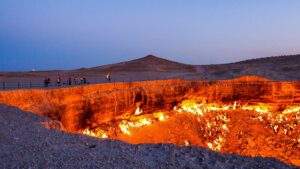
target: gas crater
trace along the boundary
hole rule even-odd
[[[84,134],[92,137],[118,139],[134,144],[147,143],[171,143],[182,146],[196,146],[205,147],[219,152],[236,154],[246,156],[272,157],[290,164],[300,166],[300,82],[274,82],[258,77],[248,76],[230,80],[208,81],[165,80],[128,83],[121,83],[101,84],[59,89],[0,91],[0,103],[12,106],[40,115],[49,117],[51,120],[43,124],[45,127],[57,129],[72,133]]]

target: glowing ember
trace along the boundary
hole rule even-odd
[[[185,146],[189,146],[190,144],[188,140],[184,140],[184,144]]]

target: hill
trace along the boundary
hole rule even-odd
[[[101,66],[88,69],[86,70],[89,71],[96,71],[94,70],[105,71],[113,72],[126,71],[133,72],[140,71],[145,72],[149,71],[158,72],[166,72],[170,71],[183,72],[195,72],[195,70],[194,66],[180,63],[161,58],[158,57],[153,55],[147,55],[147,56],[137,59],[129,61],[105,66]]]
[[[290,55],[288,56],[280,56],[261,58],[254,59],[242,61],[234,63],[227,64],[213,65],[204,65],[202,66],[208,74],[209,74],[211,78],[216,79],[225,79],[248,75],[260,76],[272,80],[300,80],[300,55]]]
[[[27,72],[4,72],[0,73],[0,82],[10,82],[14,83],[23,82],[43,82],[44,78],[49,77],[54,80],[60,75],[65,81],[70,77],[85,77],[92,83],[98,83],[105,82],[105,75],[110,72],[113,81],[138,81],[164,79],[187,79],[196,80],[200,79],[211,80],[229,79],[244,76],[258,76],[276,81],[285,80],[300,80],[300,55],[270,57],[247,60],[228,64],[206,65],[191,65],[175,62],[152,55],[149,55],[138,59],[114,64],[95,67],[72,70],[62,70]]]

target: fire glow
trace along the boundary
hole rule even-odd
[[[143,112],[141,108],[137,107],[134,114],[135,118],[135,121],[125,120],[120,121],[118,125],[121,134],[128,136],[134,135],[131,130],[138,128],[142,128],[146,126],[150,126],[154,124],[163,121],[167,121],[169,117],[175,114],[189,114],[197,117],[198,122],[205,121],[204,115],[214,112],[218,114],[214,116],[214,121],[208,121],[206,118],[205,126],[200,130],[204,130],[208,131],[204,137],[210,138],[206,143],[206,147],[216,151],[222,151],[223,144],[227,143],[226,142],[225,138],[230,131],[228,125],[230,122],[230,118],[226,112],[231,111],[246,111],[255,112],[256,116],[248,117],[252,120],[264,121],[268,121],[269,126],[265,127],[272,127],[275,133],[277,133],[279,128],[283,128],[285,136],[290,129],[294,130],[298,126],[291,124],[286,124],[288,118],[295,118],[296,121],[299,122],[300,112],[300,106],[291,106],[286,108],[281,112],[272,112],[273,108],[266,104],[260,103],[256,105],[249,105],[247,104],[243,105],[236,101],[230,104],[223,104],[211,103],[199,102],[195,100],[184,100],[178,105],[174,107],[171,111],[167,113],[160,111],[161,112],[156,112],[151,115],[143,115]],[[92,131],[87,128],[82,133],[93,137],[104,138],[108,138],[109,132],[101,129],[97,128],[97,131]],[[191,145],[190,141],[184,139],[184,145]],[[300,139],[300,135],[297,141],[298,143]],[[115,139],[115,136],[111,137]],[[298,131],[299,133],[299,126]]]

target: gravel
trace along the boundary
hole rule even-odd
[[[273,168],[275,169],[296,168],[283,163],[275,159],[269,158],[257,158],[245,157],[236,155],[219,153],[203,148],[187,146],[178,146],[171,144],[145,144],[133,145],[117,140],[93,138],[78,134],[72,134],[52,129],[45,128],[41,123],[47,121],[48,118],[25,112],[17,108],[4,105],[0,105],[0,120],[1,124],[0,131],[0,169],[13,168],[64,168],[136,168],[140,169],[145,168],[181,168],[234,169],[239,168],[243,169],[254,168]]]

